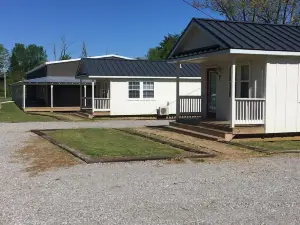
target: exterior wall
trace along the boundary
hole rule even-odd
[[[72,61],[70,62],[62,63],[58,63],[47,65],[47,76],[70,76],[74,77],[76,74],[77,69],[79,64],[79,61]]]
[[[145,115],[156,114],[159,107],[164,107],[169,105],[169,114],[176,114],[176,79],[154,80],[131,80],[133,81],[154,81],[154,99],[129,99],[128,94],[128,83],[130,80],[126,79],[119,79],[117,80],[112,80],[110,84],[111,96],[111,115]],[[180,79],[180,95],[201,95],[201,82],[198,78],[198,80],[185,79],[187,80]]]
[[[266,91],[266,119],[265,132],[268,133],[299,132],[300,132],[300,94],[299,90],[300,88],[299,84],[300,78],[300,67],[299,60],[296,59],[280,58],[268,60],[267,68]]]

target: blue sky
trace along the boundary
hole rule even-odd
[[[89,56],[106,54],[117,54],[132,57],[144,56],[149,48],[155,46],[162,40],[163,36],[169,33],[178,33],[182,31],[193,17],[202,17],[207,18],[207,16],[189,6],[181,0],[87,0],[83,1],[67,0],[50,0],[46,1],[30,0],[10,0],[1,2],[0,26],[3,33],[0,36],[0,43],[4,44],[6,48],[11,49],[15,43],[36,44],[44,46],[47,51],[49,60],[53,60],[53,46],[55,43],[59,52],[60,40],[62,36],[66,37],[68,43],[74,43],[69,50],[73,58],[79,57],[81,53],[82,41],[85,41]],[[216,18],[221,17],[211,12],[206,11]]]

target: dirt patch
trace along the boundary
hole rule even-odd
[[[53,145],[47,141],[39,137],[34,137],[29,141],[27,146],[17,151],[13,158],[22,161],[26,166],[25,171],[29,173],[31,177],[32,176],[36,176],[40,173],[58,168],[64,168],[73,166],[82,162],[70,154],[63,150]]]
[[[205,159],[205,161],[211,161],[239,159],[243,159],[251,157],[256,157],[265,156],[265,154],[255,152],[245,148],[241,148],[227,144],[219,142],[202,139],[169,131],[163,129],[163,127],[157,127],[153,128],[148,127],[144,128],[137,128],[133,130],[165,139],[171,140],[177,143],[185,144],[186,146],[204,151],[217,155],[217,157],[209,159]]]

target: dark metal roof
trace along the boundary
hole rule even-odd
[[[45,77],[41,77],[32,79],[28,79],[20,82],[23,84],[30,84],[34,85],[41,84],[62,84],[60,85],[67,84],[80,84],[80,80],[75,78],[76,77],[64,76],[49,76]],[[84,83],[91,83],[91,81],[82,81],[84,85]]]
[[[217,40],[218,44],[214,49],[209,46],[201,49],[197,49],[187,52],[181,52],[169,57],[174,58],[195,55],[206,53],[212,51],[218,51],[228,49],[262,50],[267,51],[281,51],[300,52],[300,26],[271,24],[257,23],[245,22],[204,19],[199,19],[193,18],[192,21],[199,25],[202,31],[206,32],[212,36]]]
[[[103,76],[124,77],[122,76],[131,77],[176,77],[176,65],[163,61],[136,60],[110,59],[97,59],[83,58],[80,63],[77,72],[77,76]],[[180,77],[200,77],[200,66],[195,64],[185,64],[180,71]]]

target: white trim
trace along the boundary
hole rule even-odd
[[[150,77],[142,76],[97,76],[93,75],[91,76],[87,76],[86,79],[111,79],[115,78],[116,79],[172,79],[176,80],[176,77],[160,77],[148,76]],[[201,80],[200,74],[199,77],[180,77],[180,79],[184,79],[193,80],[193,79],[197,80]],[[78,78],[81,77],[83,76],[78,76]]]
[[[51,90],[51,108],[53,108],[53,85],[49,86],[52,88],[50,88]]]
[[[84,104],[85,108],[87,104],[86,98],[87,96],[86,95],[87,91],[86,93],[87,87],[88,86],[84,85],[84,97],[85,99]]]
[[[176,66],[176,120],[179,120],[180,114],[180,80],[179,80],[180,78],[181,64],[177,63]]]
[[[236,58],[234,58],[232,63],[231,72],[231,128],[234,128],[235,124],[236,117],[235,114],[236,107],[235,98],[235,85],[236,69]]]
[[[63,60],[53,61],[49,61],[42,64],[27,72],[25,73],[28,74],[35,71],[36,70],[43,67],[43,66],[55,64],[64,63],[70,62],[79,61],[82,59],[80,58],[74,58],[76,59]],[[98,59],[103,58],[116,57],[121,59],[134,60],[136,59],[128,57],[127,57],[114,54],[108,54],[110,55],[94,56],[88,57],[86,58]]]
[[[25,109],[26,105],[26,85],[23,85],[23,109]]]
[[[258,50],[254,50],[236,49],[230,49],[230,54],[241,54],[258,55],[266,55],[283,56],[300,56],[300,52],[296,52],[282,51],[270,51]]]
[[[95,92],[94,88],[95,90],[95,85],[93,84],[95,84],[93,80],[92,83],[92,113],[94,113],[95,109],[94,104],[95,106],[95,101],[94,103],[95,99],[95,95],[94,97],[95,93]]]

